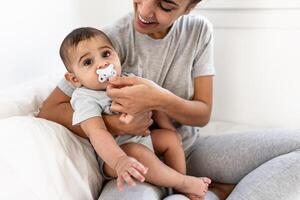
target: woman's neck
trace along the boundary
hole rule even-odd
[[[161,31],[153,33],[148,34],[148,36],[154,39],[162,39],[167,35],[170,30],[172,26],[170,27],[166,30],[165,31]]]

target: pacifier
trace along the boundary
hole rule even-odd
[[[96,72],[98,75],[98,81],[102,83],[106,81],[111,77],[113,77],[117,75],[117,73],[115,69],[114,70],[114,66],[113,64],[109,64],[109,66],[102,69],[100,69],[96,70]]]

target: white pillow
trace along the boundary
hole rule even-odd
[[[59,124],[50,121],[29,116],[17,116],[0,120],[0,190],[0,199],[37,199],[50,200],[61,199],[65,200],[86,199],[97,199],[102,185],[102,179],[99,173],[98,165],[93,148],[88,141],[76,136]]]
[[[20,85],[18,85],[5,89],[0,90],[0,119],[9,117],[13,116],[28,115],[34,115],[37,113],[40,106],[50,93],[56,86],[59,81],[63,78],[63,74],[52,74],[29,81]]]

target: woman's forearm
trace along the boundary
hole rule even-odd
[[[113,111],[126,113],[134,115],[137,113],[153,110],[159,110],[167,113],[172,118],[182,124],[196,126],[203,126],[207,124],[210,118],[212,97],[212,76],[204,76],[200,77],[194,78],[194,95],[193,100],[187,100],[177,96],[169,91],[159,86],[152,81],[138,77],[118,77],[113,80],[109,80],[112,86],[108,87],[107,93],[116,103],[116,105],[111,107]]]
[[[73,126],[72,124],[73,110],[70,103],[66,102],[67,103],[62,103],[55,105],[47,107],[43,106],[40,110],[38,117],[47,119],[55,122],[60,124],[64,126],[70,130],[77,135],[84,138],[88,138],[87,136],[80,126]],[[104,115],[103,118],[105,121],[106,126],[109,132],[113,135],[117,135],[122,134],[122,127],[119,121],[119,116],[117,115]]]
[[[201,76],[194,79],[194,95],[192,100],[187,100],[177,96],[171,92],[167,91],[160,92],[160,95],[156,95],[160,98],[157,102],[159,102],[158,109],[166,112],[169,116],[177,121],[182,124],[196,126],[205,126],[209,122],[212,108],[212,101],[213,97],[212,93],[213,89],[213,76]]]
[[[64,126],[80,137],[87,138],[86,134],[84,132],[81,128],[80,126],[73,126],[72,124],[73,110],[70,104],[70,97],[68,96],[57,87],[53,91],[43,103],[37,116],[37,117],[46,119],[60,124]],[[120,133],[123,128],[119,122],[118,116],[104,116],[104,118],[107,128],[111,133],[116,134],[120,134]]]
[[[62,91],[61,91],[57,86],[43,103],[41,107],[37,116],[38,117],[53,121],[60,124],[64,126],[73,132],[82,137],[87,138],[87,137],[80,127],[81,126],[72,126],[72,121],[73,111],[70,104],[70,97],[68,96]]]
[[[202,102],[198,100],[187,100],[179,97],[170,92],[162,94],[159,101],[161,103],[155,108],[166,113],[173,119],[177,121],[182,124],[194,126],[204,126],[209,122],[211,111],[211,106],[204,102]]]

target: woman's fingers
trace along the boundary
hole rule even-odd
[[[139,77],[134,76],[126,77],[122,76],[124,77],[113,77],[109,78],[109,83],[113,85],[114,86],[120,87],[127,86],[135,85],[135,84],[139,83],[138,78]]]
[[[139,79],[140,78],[132,76],[134,77],[113,77],[109,79],[109,83],[107,86],[107,95],[113,99],[123,97],[124,95],[122,88],[128,86],[132,86],[139,83],[138,82]]]
[[[124,97],[124,93],[122,89],[123,88],[117,88],[112,85],[109,84],[108,83],[106,92],[109,97],[113,99],[120,98]]]
[[[113,101],[111,105],[111,111],[116,112],[121,112],[122,114],[123,110],[124,110],[122,105],[117,103],[114,101]]]

